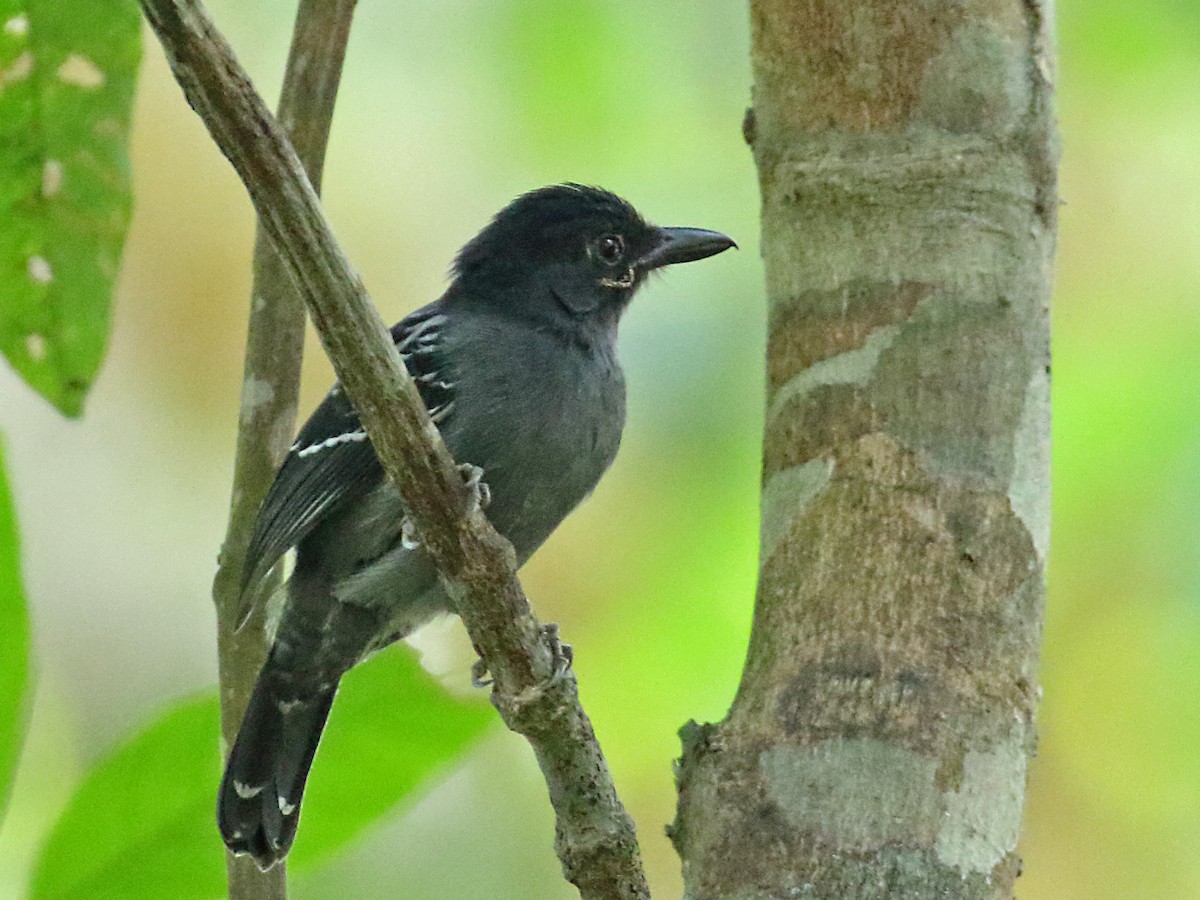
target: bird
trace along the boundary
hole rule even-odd
[[[490,522],[511,544],[521,565],[593,489],[616,456],[625,422],[625,382],[616,352],[617,324],[647,276],[667,266],[707,258],[737,245],[726,234],[703,229],[653,226],[622,198],[601,188],[569,183],[535,189],[511,201],[456,255],[444,295],[393,325],[390,336],[455,461],[467,467]],[[217,821],[223,840],[233,854],[249,854],[263,871],[285,858],[296,836],[302,794],[341,676],[356,663],[452,608],[431,561],[411,535],[399,493],[384,472],[362,423],[340,384],[335,384],[299,431],[258,512],[241,577],[242,619],[254,608],[269,574],[294,550],[294,566],[282,590],[270,648],[250,698],[218,790]]]

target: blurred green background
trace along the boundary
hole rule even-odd
[[[739,238],[743,253],[675,271],[642,292],[622,327],[631,408],[624,449],[610,477],[527,568],[524,581],[543,619],[558,621],[574,647],[582,694],[641,833],[652,880],[664,898],[679,894],[678,866],[661,829],[673,816],[672,760],[684,720],[721,718],[733,695],[748,632],[755,573],[764,322],[754,169],[739,132],[750,84],[746,11],[741,3],[564,3],[554,0],[362,2],[355,24],[326,174],[327,211],[388,322],[438,295],[453,252],[515,193],[560,179],[602,184],[630,198],[655,222],[718,228]],[[1054,532],[1044,661],[1041,751],[1032,770],[1018,895],[1026,900],[1200,897],[1200,270],[1200,5],[1191,0],[1060,2],[1058,110],[1064,142],[1060,249],[1054,305]],[[38,685],[30,735],[0,843],[0,897],[21,897],[34,851],[87,767],[167,703],[215,680],[213,621],[208,593],[228,502],[253,221],[245,194],[172,83],[158,49],[148,40],[134,127],[136,211],[123,273],[110,355],[82,422],[69,423],[0,370],[0,415],[20,518],[37,653]],[[408,813],[393,815],[320,870],[293,879],[294,898],[564,898],[544,788],[525,744],[499,729]],[[265,93],[275,96],[289,35],[292,3],[214,1],[210,8]],[[457,624],[446,621],[418,636],[427,666],[461,692],[472,657]],[[306,363],[304,411],[313,406],[331,377],[315,342]]]

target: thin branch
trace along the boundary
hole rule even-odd
[[[301,293],[336,371],[360,415],[380,459],[399,490],[425,548],[436,563],[448,593],[494,678],[492,701],[510,728],[527,737],[540,763],[557,816],[557,848],[566,877],[578,886],[584,900],[641,900],[649,897],[632,822],[620,803],[590,723],[579,704],[573,673],[555,678],[555,656],[517,581],[512,550],[477,509],[471,509],[464,484],[356,273],[350,267],[330,231],[297,157],[212,23],[196,0],[140,0],[185,94],[247,186],[264,228]]]
[[[229,524],[213,589],[218,621],[218,650],[223,748],[231,747],[266,651],[261,612],[247,626],[236,632],[241,570],[258,508],[287,450],[295,423],[305,324],[305,308],[284,266],[260,227],[256,237],[252,290]],[[279,119],[287,131],[315,189],[319,191],[329,130],[356,0],[300,0],[279,106]],[[286,870],[281,864],[262,874],[250,858],[227,856],[229,895],[234,900],[282,900],[286,895]]]

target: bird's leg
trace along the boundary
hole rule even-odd
[[[485,509],[490,505],[491,499],[490,487],[483,480],[483,468],[469,464],[461,464],[458,468],[464,479],[469,495],[467,514],[471,516],[475,511]],[[409,550],[419,549],[420,545],[413,522],[407,516],[402,520],[400,540],[403,548]]]
[[[462,475],[470,497],[467,514],[471,516],[475,511],[486,509],[491,501],[491,490],[483,479],[483,468],[468,463],[459,465],[459,470]],[[476,688],[485,688],[493,683],[486,661],[481,651],[476,645],[475,650],[479,657],[471,666],[471,685]]]
[[[554,665],[551,683],[557,682],[569,671],[573,663],[573,646],[560,640],[558,624],[552,622],[542,625],[542,631],[550,649],[553,659]]]
[[[485,510],[491,503],[491,490],[483,479],[484,472],[482,468],[469,463],[465,463],[458,466],[460,472],[463,476],[471,498],[468,508],[468,516],[478,510]]]
[[[493,682],[489,675],[489,671],[486,661],[478,647],[479,646],[475,646],[475,650],[478,655],[478,659],[474,663],[471,668],[471,683],[474,688],[484,688],[490,686]]]
[[[471,666],[471,683],[474,688],[485,688],[491,685],[493,682],[489,675],[489,672],[486,661],[481,657]]]

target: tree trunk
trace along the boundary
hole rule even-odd
[[[1056,211],[1051,32],[1045,0],[751,0],[754,94],[745,129],[757,162],[763,203],[763,251],[770,316],[759,589],[747,663],[734,705],[722,724],[685,727],[678,816],[672,830],[690,898],[1009,898],[1021,864],[1016,849],[1029,759],[1033,753],[1037,663],[1049,527],[1049,291]]]

